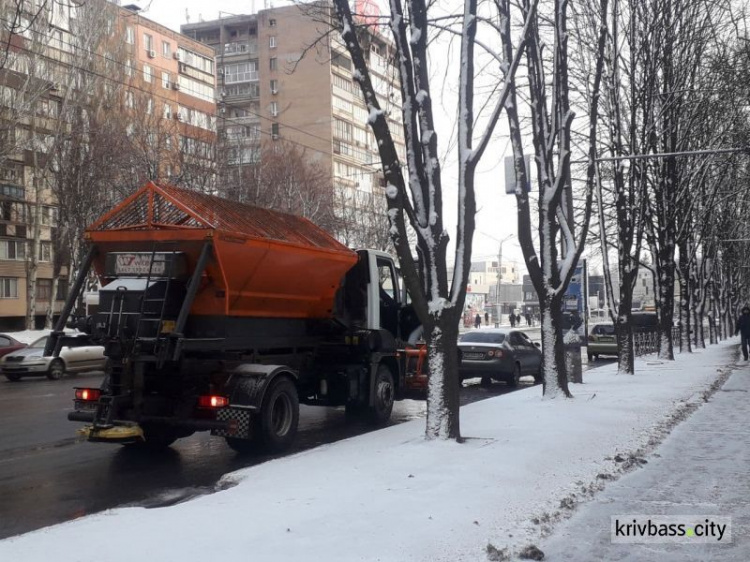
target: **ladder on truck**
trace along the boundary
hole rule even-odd
[[[158,254],[164,258],[159,260],[163,264],[164,270],[161,275],[155,275],[154,268],[157,255],[156,245],[153,246],[144,290],[141,299],[140,307],[133,341],[134,351],[139,349],[141,343],[153,343],[153,352],[160,366],[165,362],[167,348],[163,344],[167,339],[162,333],[164,318],[172,280],[177,253],[174,249],[170,252],[162,252]],[[151,282],[165,281],[163,296],[150,297],[148,293]],[[152,335],[141,335],[147,327],[151,328]],[[152,310],[149,304],[153,304],[157,310]]]

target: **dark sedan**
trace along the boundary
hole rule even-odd
[[[540,350],[523,331],[496,329],[485,329],[467,333],[462,336],[458,343],[460,361],[459,372],[461,380],[476,377],[482,377],[484,383],[492,379],[506,382],[512,386],[517,386],[520,378],[527,375],[533,376],[536,383],[542,381],[542,356]]]
[[[26,347],[26,344],[22,343],[10,336],[6,334],[0,334],[0,358],[8,354],[18,350]]]

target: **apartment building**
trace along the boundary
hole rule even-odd
[[[330,172],[330,184],[336,195],[337,211],[345,220],[362,221],[364,214],[356,211],[366,208],[372,213],[371,198],[382,201],[383,182],[376,142],[367,124],[368,113],[362,100],[358,85],[354,82],[352,62],[337,33],[331,33],[325,21],[330,14],[321,3],[314,14],[310,5],[299,5],[261,10],[257,14],[233,16],[216,20],[183,25],[180,32],[215,48],[217,64],[219,117],[217,127],[228,143],[229,165],[239,167],[257,162],[261,155],[261,146],[282,139],[303,148],[306,158]],[[373,79],[381,104],[388,112],[401,161],[405,162],[405,147],[402,137],[400,90],[392,62],[393,47],[390,41],[373,27],[363,38]]]
[[[22,5],[18,27],[0,29],[4,44],[10,45],[5,63],[0,68],[0,330],[22,329],[30,301],[34,296],[37,327],[42,325],[46,315],[59,312],[68,291],[68,261],[71,248],[63,243],[63,234],[77,228],[56,199],[61,175],[60,147],[69,142],[79,124],[84,124],[78,138],[88,143],[88,129],[95,118],[124,125],[119,152],[133,152],[118,168],[120,176],[110,176],[90,193],[79,194],[84,206],[97,207],[150,179],[182,183],[210,183],[215,135],[215,65],[213,49],[140,16],[135,6],[122,7],[103,0],[81,3],[28,1]],[[89,162],[90,167],[107,166],[108,162]],[[12,20],[3,12],[4,22]]]

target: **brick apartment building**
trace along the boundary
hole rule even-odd
[[[41,13],[21,13],[21,22],[36,21],[35,26],[0,32],[4,43],[10,44],[9,56],[0,71],[0,330],[23,328],[27,309],[27,280],[32,254],[37,256],[35,293],[36,303],[36,322],[39,327],[48,311],[59,312],[68,290],[66,263],[55,268],[56,253],[54,241],[67,225],[62,224],[51,183],[55,181],[50,152],[71,131],[70,111],[94,113],[95,109],[106,112],[107,119],[124,121],[130,138],[140,134],[144,140],[139,146],[145,169],[123,170],[121,178],[112,178],[112,183],[127,182],[133,187],[148,179],[189,182],[209,178],[215,135],[215,64],[213,49],[140,16],[135,6],[120,7],[104,0],[92,0],[81,7],[65,2],[48,2]],[[86,52],[80,47],[85,9],[88,25],[100,25],[105,39],[98,44],[96,53]],[[29,2],[26,8],[38,10],[42,3]],[[108,194],[90,193],[92,202]],[[95,91],[91,85],[96,80],[102,85]],[[118,102],[101,101],[108,96]]]

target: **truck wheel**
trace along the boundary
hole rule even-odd
[[[274,380],[266,391],[260,413],[257,419],[259,430],[257,434],[261,446],[266,450],[276,452],[284,450],[292,444],[296,435],[299,418],[299,399],[295,384],[289,378],[284,377]]]
[[[373,405],[369,407],[368,413],[371,422],[377,425],[382,425],[388,422],[390,418],[394,402],[394,383],[392,374],[388,366],[380,363],[375,376],[375,380],[373,388],[375,393]]]
[[[47,378],[51,380],[59,380],[63,375],[65,371],[65,367],[63,362],[59,359],[54,359],[50,364],[47,374]]]

